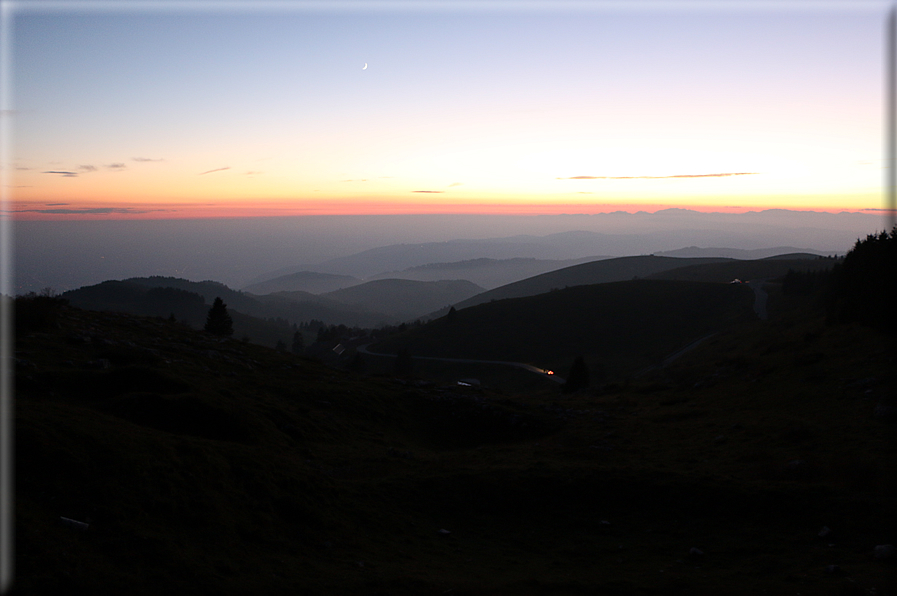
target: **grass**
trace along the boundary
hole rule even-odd
[[[356,375],[236,340],[221,340],[162,320],[57,307],[48,326],[16,337],[16,592],[20,593],[157,594],[161,592],[311,594],[894,594],[895,561],[873,559],[872,548],[895,541],[893,424],[874,415],[875,405],[894,399],[894,340],[857,326],[826,327],[819,313],[773,290],[767,322],[738,320],[667,367],[612,386],[562,396],[557,387],[517,393],[379,376]],[[60,524],[60,516],[91,524],[86,532]]]

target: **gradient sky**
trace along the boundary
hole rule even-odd
[[[630,6],[589,2],[567,4],[473,3],[458,7],[422,2],[404,4],[360,3],[168,4],[163,2],[98,4],[21,2],[6,5],[8,93],[4,99],[6,208],[22,219],[153,218],[335,213],[583,213],[679,206],[716,211],[766,208],[856,210],[884,206],[885,20],[889,2],[796,3],[655,3]]]

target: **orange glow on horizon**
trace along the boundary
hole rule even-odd
[[[886,210],[874,207],[858,208],[805,204],[784,205],[779,202],[733,205],[614,202],[591,203],[579,202],[538,203],[534,202],[431,202],[382,200],[312,200],[298,201],[195,203],[113,203],[109,202],[33,203],[10,203],[0,217],[21,221],[135,220],[303,216],[362,215],[437,215],[441,214],[492,215],[553,215],[653,212],[669,209],[680,209],[706,213],[727,213],[734,214],[773,209],[825,212],[882,212]]]

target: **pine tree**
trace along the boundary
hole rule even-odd
[[[304,343],[302,334],[298,330],[294,332],[292,340],[291,351],[295,354],[302,354],[304,351]]]
[[[225,337],[233,335],[233,321],[227,311],[226,305],[220,297],[216,297],[213,304],[208,313],[207,320],[204,330],[215,335]]]
[[[831,322],[857,322],[891,332],[897,332],[897,323],[892,314],[897,295],[897,225],[891,231],[868,235],[865,240],[858,240],[852,250],[848,252],[841,264],[834,267],[832,273],[832,287],[829,294],[828,315]]]

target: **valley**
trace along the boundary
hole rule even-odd
[[[820,295],[788,277],[768,280],[768,320],[758,319],[749,285],[677,279],[641,279],[570,287],[528,297],[492,301],[387,334],[371,350],[408,350],[413,368],[401,370],[397,359],[352,352],[322,360],[273,349],[237,338],[220,338],[161,316],[82,310],[55,296],[21,298],[16,338],[17,594],[72,590],[103,594],[188,590],[197,593],[409,594],[756,593],[893,594],[895,517],[888,497],[895,489],[893,340],[889,335],[854,322],[829,323]],[[591,381],[574,392],[523,369],[413,358],[440,355],[559,363],[558,374],[566,377],[573,356],[585,353]]]

